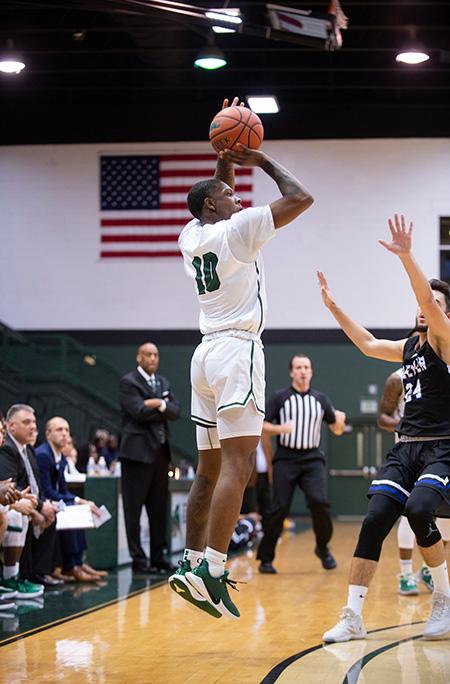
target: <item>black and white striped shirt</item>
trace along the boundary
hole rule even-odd
[[[306,392],[298,392],[292,386],[286,389],[278,391],[270,397],[266,407],[265,421],[281,424],[291,420],[294,425],[292,433],[280,435],[277,440],[279,446],[297,450],[305,450],[318,448],[320,444],[321,429],[322,421],[331,424],[335,422],[335,414],[334,409],[328,397],[323,393],[311,388]]]

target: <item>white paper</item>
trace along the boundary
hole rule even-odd
[[[73,473],[65,471],[64,476],[66,483],[85,483],[86,479],[86,474],[82,473]]]
[[[97,528],[101,526],[106,522],[111,519],[112,516],[104,504],[99,509],[101,514],[100,516],[96,516],[95,514],[92,515],[94,527]]]
[[[78,505],[74,505],[66,506],[65,510],[59,511],[56,515],[57,521],[56,530],[83,529],[94,528],[93,516],[89,504],[80,504]]]

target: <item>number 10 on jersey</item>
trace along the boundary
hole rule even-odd
[[[216,254],[212,252],[207,252],[200,257],[198,256],[194,257],[192,264],[196,272],[196,282],[199,296],[208,292],[212,292],[219,289],[221,284],[216,269],[218,262],[218,258]]]

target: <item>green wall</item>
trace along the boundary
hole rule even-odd
[[[345,411],[349,417],[359,416],[359,398],[367,395],[368,384],[377,384],[381,393],[387,375],[395,369],[395,365],[366,358],[351,345],[343,344],[291,345],[273,344],[265,346],[266,362],[267,395],[289,384],[288,365],[291,356],[299,352],[305,353],[312,359],[314,366],[313,386],[329,395],[335,406]],[[195,430],[189,418],[190,412],[190,386],[189,373],[190,359],[194,349],[193,345],[159,345],[161,358],[160,372],[168,377],[175,393],[181,402],[183,418],[172,425],[172,436],[175,447],[195,456]],[[136,345],[103,345],[90,347],[90,351],[117,368],[123,374],[135,368]]]

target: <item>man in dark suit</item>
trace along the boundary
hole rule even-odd
[[[122,439],[120,449],[120,457],[122,465],[122,489],[124,512],[129,551],[133,561],[133,570],[142,572],[161,571],[172,571],[172,566],[164,557],[164,550],[167,546],[166,533],[166,525],[168,494],[168,464],[170,460],[168,421],[177,419],[180,414],[180,405],[170,388],[168,380],[157,373],[159,362],[159,350],[153,343],[144,343],[137,351],[137,369],[124,376],[120,382],[119,390],[122,413]],[[150,567],[140,541],[140,518],[143,505],[145,506],[150,526]]]
[[[62,501],[66,505],[89,504],[94,515],[100,515],[99,510],[94,502],[82,499],[69,491],[65,478],[65,470],[67,462],[62,452],[70,435],[69,423],[62,417],[54,417],[46,423],[46,441],[36,449],[36,458],[39,469],[44,496],[54,502]],[[62,556],[62,577],[73,577],[76,581],[89,582],[100,579],[106,572],[94,570],[91,566],[83,561],[83,554],[87,547],[85,535],[83,530],[65,530],[58,533]]]
[[[56,524],[55,520],[56,508],[51,502],[45,501],[33,447],[37,434],[35,413],[32,407],[22,404],[17,404],[10,407],[6,415],[7,433],[0,460],[0,479],[12,478],[16,483],[17,489],[24,490],[29,487],[31,494],[37,502],[30,514],[30,524],[26,538],[24,548],[20,558],[20,567],[21,575],[28,580],[34,580],[46,585],[58,584],[50,576],[53,570],[56,535]],[[33,528],[39,531],[39,535],[33,534]]]

